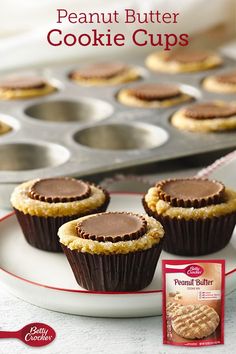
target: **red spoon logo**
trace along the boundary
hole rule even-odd
[[[25,326],[21,329],[17,331],[0,331],[0,338],[15,338],[20,340],[26,344],[33,347],[37,347],[44,346],[49,344],[55,339],[56,335],[54,329],[47,325],[42,323],[32,323]]]

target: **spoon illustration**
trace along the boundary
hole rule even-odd
[[[56,336],[56,331],[55,333],[54,329],[47,325],[42,323],[30,323],[21,329],[17,331],[0,331],[0,339],[5,338],[13,338],[21,340],[21,341],[30,346],[35,347],[44,346],[49,344],[54,340]]]

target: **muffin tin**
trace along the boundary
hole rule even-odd
[[[132,86],[135,82],[115,86],[99,87],[85,87],[75,83],[68,78],[68,74],[79,65],[69,65],[56,67],[38,69],[30,72],[45,77],[58,88],[56,92],[47,96],[24,100],[0,101],[0,117],[12,126],[13,130],[5,135],[0,136],[0,183],[16,183],[39,177],[64,175],[79,176],[86,176],[102,172],[106,172],[127,167],[192,155],[223,149],[236,147],[236,131],[232,132],[212,133],[203,134],[186,132],[178,130],[170,124],[171,115],[184,104],[168,108],[152,109],[127,107],[119,103],[116,99],[116,95],[121,88]],[[125,61],[138,67],[141,77],[141,81],[171,83],[177,84],[197,101],[205,101],[219,99],[230,101],[235,100],[235,94],[216,94],[202,90],[201,83],[207,75],[227,71],[236,64],[233,60],[223,58],[225,64],[218,69],[196,73],[172,74],[154,73],[145,68],[144,57]]]

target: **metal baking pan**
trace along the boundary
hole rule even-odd
[[[45,77],[58,87],[58,91],[48,96],[24,100],[0,101],[0,112],[1,118],[13,126],[13,131],[0,137],[0,183],[17,183],[39,177],[66,175],[75,176],[86,176],[128,167],[220,150],[234,148],[236,144],[236,132],[211,133],[203,134],[186,132],[178,130],[170,124],[170,117],[181,105],[168,108],[155,109],[135,108],[125,106],[116,101],[116,94],[121,88],[135,84],[134,82],[110,87],[86,87],[78,85],[69,79],[68,74],[78,65],[67,65],[54,68],[43,68],[30,71]],[[230,101],[235,100],[235,95],[212,93],[202,90],[201,83],[202,79],[208,75],[227,70],[236,65],[233,60],[224,58],[224,65],[218,69],[196,73],[170,75],[161,73],[150,72],[144,65],[144,56],[140,58],[126,61],[138,66],[143,82],[175,82],[198,101],[205,101],[219,99]]]

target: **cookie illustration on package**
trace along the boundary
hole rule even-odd
[[[219,324],[219,316],[217,312],[211,307],[207,305],[201,305],[198,304],[194,305],[189,305],[183,306],[179,305],[179,308],[174,311],[172,318],[172,327],[177,334],[182,337],[188,339],[201,339],[211,335],[215,331]]]
[[[163,344],[190,346],[206,346],[224,343],[224,294],[225,260],[178,260],[163,260]]]

